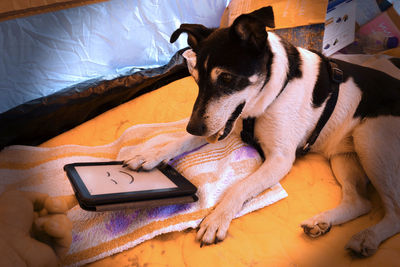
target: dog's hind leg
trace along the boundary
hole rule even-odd
[[[380,196],[385,212],[384,216],[380,222],[362,231],[351,238],[346,247],[357,255],[362,256],[370,256],[375,252],[381,242],[394,235],[400,232],[400,117],[386,116],[367,120],[355,130],[353,135],[355,148],[363,167],[371,182]]]
[[[332,225],[337,225],[346,222],[366,213],[370,211],[370,202],[365,198],[367,179],[355,153],[344,153],[334,155],[330,160],[332,170],[337,180],[341,184],[342,190],[342,196],[341,203],[335,208],[321,213],[301,223],[305,233],[312,237],[317,237],[328,232]]]

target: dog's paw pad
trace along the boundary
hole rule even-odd
[[[330,223],[322,222],[317,222],[319,223],[311,224],[302,224],[301,226],[303,229],[305,234],[306,234],[311,237],[315,237],[313,238],[320,236],[329,232],[331,228],[331,224]]]
[[[377,239],[373,231],[367,229],[353,236],[347,244],[345,248],[350,251],[350,252],[353,256],[360,257],[368,257],[372,255],[377,251],[378,245],[376,241]]]

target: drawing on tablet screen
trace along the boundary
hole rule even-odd
[[[177,186],[160,171],[156,169],[150,172],[137,172],[128,170],[119,165],[104,165],[102,166],[77,166],[76,169],[83,182],[91,195],[119,193],[149,190],[153,190],[171,188],[176,188]]]
[[[118,172],[125,174],[130,177],[129,185],[130,183],[131,185],[134,181],[134,179],[133,175],[129,174],[128,172],[122,171],[121,170]],[[112,178],[109,179],[116,184],[118,184],[118,182]],[[107,177],[111,177],[111,175],[109,171],[107,171]]]

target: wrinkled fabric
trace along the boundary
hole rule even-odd
[[[187,46],[186,38],[179,38],[176,43],[170,44],[169,39],[172,32],[182,23],[199,23],[211,27],[217,27],[228,0],[209,0],[193,1],[179,0],[175,1],[141,0],[113,0],[105,2],[1,22],[0,23],[0,113],[31,100],[46,96],[78,83],[95,78],[111,79],[124,74],[127,70],[158,67],[166,64],[176,51]]]
[[[109,80],[95,79],[89,80],[60,91],[49,96],[30,101],[1,114],[0,119],[0,150],[6,146],[18,144],[23,145],[37,145],[61,133],[71,129],[88,120],[93,118],[102,113],[138,96],[156,89],[173,81],[189,75],[185,61],[181,54],[186,49],[183,49],[175,54],[167,65],[161,67],[135,72],[113,79]]]

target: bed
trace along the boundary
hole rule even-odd
[[[383,215],[377,194],[372,187],[369,189],[373,204],[373,210],[368,214],[343,225],[334,227],[328,234],[316,239],[312,239],[305,235],[299,225],[302,221],[324,210],[335,207],[339,203],[341,195],[340,188],[332,174],[327,161],[319,155],[310,154],[296,162],[293,168],[281,183],[289,196],[269,206],[233,220],[226,240],[219,244],[201,247],[195,240],[196,229],[189,229],[182,232],[174,232],[158,236],[131,249],[95,262],[91,266],[383,266],[397,266],[400,253],[400,235],[395,236],[383,243],[375,255],[367,259],[352,258],[344,248],[349,238],[354,234],[379,220]],[[70,144],[97,146],[107,144],[118,138],[127,127],[131,125],[146,123],[172,122],[189,116],[196,94],[197,88],[192,78],[187,77],[131,101],[105,113],[98,117],[44,143],[41,147],[49,147]]]

